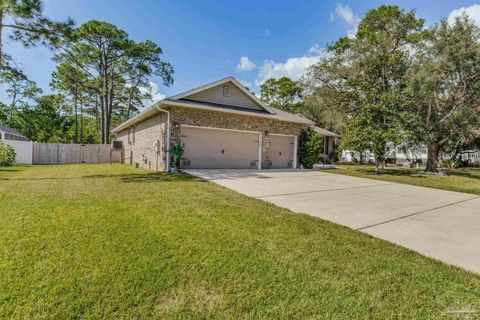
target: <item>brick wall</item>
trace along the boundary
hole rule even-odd
[[[249,116],[230,113],[216,112],[177,107],[170,108],[172,122],[170,143],[172,147],[176,143],[181,140],[181,124],[188,125],[262,132],[262,168],[268,168],[270,161],[269,134],[299,135],[305,125],[266,119]],[[156,140],[160,140],[162,144],[165,143],[166,135],[166,114],[162,113],[150,118],[135,125],[135,140],[133,143],[133,128],[131,128],[131,144],[128,143],[128,129],[122,131],[117,134],[117,139],[122,141],[125,149],[125,162],[134,164],[138,163],[140,167],[153,169],[161,171],[165,169],[166,163],[166,155],[165,148],[160,152],[155,152],[153,145]]]
[[[117,140],[121,140],[125,149],[125,163],[138,164],[140,167],[162,171],[165,169],[166,163],[166,122],[167,116],[163,112],[150,118],[138,123],[134,126],[130,128],[130,140],[128,136],[129,129],[123,130],[117,134]],[[157,140],[160,141],[161,150],[156,150],[155,145]]]
[[[268,168],[270,161],[269,138],[269,134],[299,135],[305,125],[266,119],[250,116],[228,113],[216,112],[177,107],[172,107],[171,112],[172,129],[171,132],[171,143],[172,145],[181,139],[181,124],[210,127],[229,129],[255,131],[262,132],[262,168]]]

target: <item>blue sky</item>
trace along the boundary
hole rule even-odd
[[[429,0],[417,1],[272,1],[243,1],[213,0],[191,1],[115,0],[44,0],[45,15],[56,19],[73,18],[78,25],[92,19],[107,21],[126,31],[132,39],[140,41],[149,39],[157,43],[164,51],[163,59],[172,64],[175,70],[173,86],[166,88],[159,79],[151,79],[156,86],[155,97],[169,96],[230,75],[234,76],[254,91],[258,91],[258,85],[268,77],[290,76],[297,79],[306,67],[314,62],[325,45],[355,30],[356,23],[370,9],[383,4],[396,4],[407,10],[416,8],[418,16],[426,19],[428,25],[459,11],[453,11],[464,7],[480,24],[480,6],[474,1]],[[53,53],[45,48],[24,49],[20,44],[8,43],[5,48],[8,53],[12,54],[28,76],[47,92],[51,74],[55,66],[51,59]]]

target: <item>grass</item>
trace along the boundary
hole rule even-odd
[[[14,167],[0,170],[0,318],[29,319],[156,319],[160,318],[207,319],[261,319],[293,318],[314,319],[335,318],[339,319],[442,318],[453,316],[448,310],[475,310],[477,317],[480,311],[480,276],[433,260],[411,251],[356,231],[305,215],[293,213],[262,201],[249,198],[216,185],[181,174],[169,175],[117,165],[66,165],[55,166]]]
[[[448,174],[447,176],[426,175],[421,173],[422,169],[385,168],[381,173],[375,175],[374,168],[376,167],[369,165],[337,165],[335,169],[329,169],[328,172],[345,175],[394,182],[419,186],[466,193],[480,195],[480,169],[476,168],[467,168],[446,170]]]

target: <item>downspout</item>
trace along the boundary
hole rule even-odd
[[[166,160],[166,164],[165,172],[170,172],[170,133],[171,129],[170,116],[170,111],[160,108],[159,104],[155,107],[159,110],[157,111],[163,112],[167,114],[167,141]]]

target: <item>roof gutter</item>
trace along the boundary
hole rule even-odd
[[[171,118],[170,111],[160,108],[160,104],[157,104],[156,107],[158,111],[163,112],[167,114],[167,138],[166,149],[166,167],[164,171],[166,172],[170,172],[170,142],[171,122]]]

